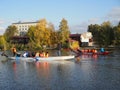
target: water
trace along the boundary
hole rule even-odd
[[[107,56],[81,56],[80,59],[81,57],[80,61],[75,61],[75,59],[74,59],[70,61],[60,61],[42,62],[38,63],[34,62],[29,62],[19,61],[19,60],[14,62],[9,60],[9,61],[2,60],[6,58],[4,58],[0,56],[0,90],[120,90],[120,52],[115,50],[113,53]]]

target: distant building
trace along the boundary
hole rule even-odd
[[[92,46],[92,42],[93,44],[92,39],[92,33],[90,32],[86,32],[80,35],[82,36],[80,36],[81,42],[81,46]]]
[[[78,34],[70,34],[70,38],[73,40],[74,40],[78,41],[80,46],[92,46],[92,42],[93,44],[92,39],[92,33],[90,32],[84,32],[86,33]]]
[[[73,40],[75,40],[79,42],[79,46],[81,46],[81,42],[80,38],[81,34],[70,34],[70,38]]]
[[[29,28],[31,27],[29,26],[36,26],[38,22],[19,22],[17,23],[13,23],[12,25],[16,26],[18,30],[18,36],[23,36],[27,33]]]

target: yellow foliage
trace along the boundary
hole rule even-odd
[[[79,48],[79,44],[78,41],[73,41],[72,43],[71,41],[70,47],[73,49]]]

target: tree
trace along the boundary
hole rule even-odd
[[[97,24],[93,25],[92,24],[88,26],[88,32],[91,32],[92,33],[94,42],[96,42],[98,44],[102,43],[101,42],[101,37],[100,39],[101,33],[100,34],[101,30],[100,32],[101,26]]]
[[[31,26],[28,30],[27,35],[28,36],[30,41],[29,42],[29,48],[35,48],[36,46],[36,42],[35,35],[34,31],[35,33],[36,27],[35,26]]]
[[[0,49],[6,50],[6,42],[3,36],[0,36]]]
[[[102,26],[95,24],[96,25],[92,25],[92,24],[88,26],[88,31],[91,32],[92,32],[93,38],[93,39],[98,45],[102,46],[106,46],[107,48],[108,45],[112,45],[114,40],[114,32],[110,22],[108,21],[109,22],[104,22],[100,25]]]
[[[115,37],[114,44],[118,46],[120,45],[120,21],[118,25],[119,26],[114,27],[113,31],[114,29],[114,33]]]
[[[46,19],[41,19],[37,25],[36,28],[35,36],[36,40],[38,43],[37,43],[39,47],[39,44],[41,48],[43,45],[49,45],[50,41],[50,33],[47,27],[47,23]]]
[[[106,46],[111,45],[113,43],[114,37],[114,33],[110,22],[108,20],[107,22],[103,22],[101,26],[101,30],[103,31],[103,34],[102,34],[104,42],[101,42]]]
[[[54,25],[51,23],[49,23],[47,29],[49,30],[50,34],[50,45],[53,45],[57,43],[58,42],[57,33],[55,30]]]
[[[30,39],[31,44],[34,45],[35,48],[43,48],[44,45],[49,45],[50,43],[50,32],[48,28],[47,27],[47,23],[46,19],[41,19],[35,27],[30,27],[30,29],[29,29],[27,34]]]
[[[58,33],[60,42],[64,43],[65,41],[69,39],[70,31],[68,25],[67,20],[65,20],[64,17],[60,23],[59,28],[59,29]]]
[[[18,31],[16,26],[8,26],[8,27],[5,32],[4,35],[5,40],[9,43],[10,43],[11,38],[19,33],[18,32]]]

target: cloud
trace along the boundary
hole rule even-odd
[[[105,20],[106,20],[110,21],[113,25],[119,24],[117,23],[120,22],[120,7],[116,7],[114,8],[106,15]]]
[[[88,20],[88,23],[91,24],[98,24],[98,23],[100,19],[98,18],[92,18]]]
[[[117,8],[113,8],[110,12],[111,13],[108,13],[107,17],[111,19],[119,19],[120,21],[120,7],[115,7]]]
[[[88,25],[93,24],[100,24],[106,21],[110,21],[113,25],[117,25],[118,23],[119,21],[120,23],[120,7],[114,7],[109,13],[108,11],[108,15],[107,13],[104,17],[94,18],[90,18],[89,20],[85,22],[81,22],[80,24],[76,25],[74,25],[70,27],[71,33],[80,33],[87,32],[88,26]]]
[[[0,35],[4,35],[3,34],[5,30],[5,28],[4,27],[0,27]]]
[[[5,21],[1,19],[0,20],[0,35],[4,35],[3,34],[5,31],[5,26],[4,28],[5,22]]]
[[[74,25],[70,27],[70,28],[71,33],[75,33],[73,34],[80,33],[87,32],[88,24],[89,23],[83,22],[82,23],[78,25]]]

